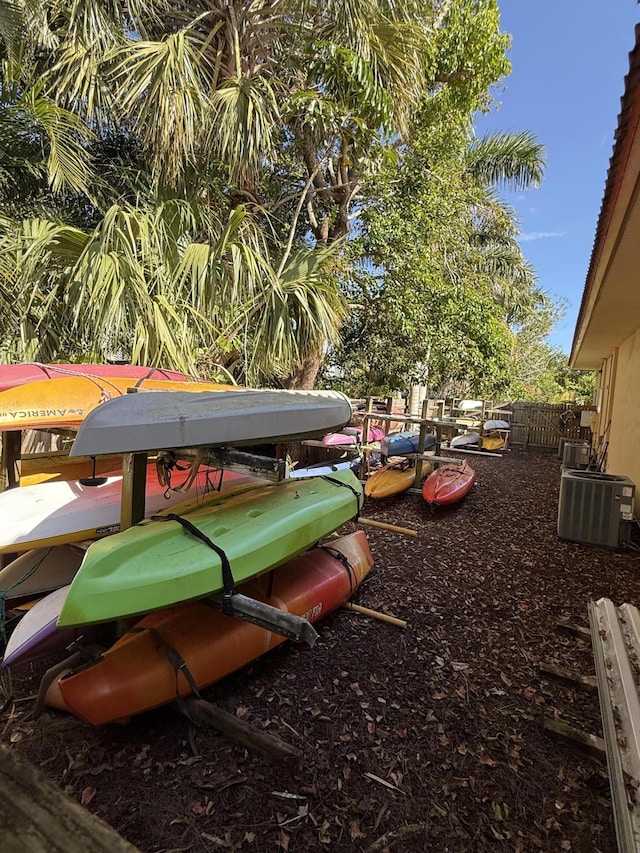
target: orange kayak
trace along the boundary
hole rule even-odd
[[[55,428],[62,429],[78,427],[88,413],[107,400],[126,395],[132,389],[143,391],[190,391],[194,392],[244,390],[236,386],[196,381],[180,381],[157,379],[77,375],[51,380],[43,380],[14,387],[0,392],[0,431]]]
[[[392,463],[384,466],[374,473],[366,482],[364,488],[365,495],[378,499],[402,493],[411,487],[415,478],[415,468],[411,468],[404,463]],[[433,469],[429,462],[423,462],[422,472],[427,474]]]
[[[181,668],[176,670],[174,662],[181,657],[198,688],[203,688],[221,679],[284,642],[284,637],[253,624],[221,613],[204,598],[148,614],[126,633],[94,664],[77,672],[65,673],[50,686],[46,698],[48,705],[71,712],[80,718],[95,725],[121,720],[168,703],[193,691]],[[326,549],[316,548],[285,563],[269,574],[255,578],[239,587],[237,591],[314,623],[347,601],[372,568],[373,560],[365,534],[357,532],[331,541]]]

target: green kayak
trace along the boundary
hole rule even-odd
[[[93,543],[89,548],[68,592],[58,622],[60,628],[113,620],[143,613],[191,599],[218,593],[230,594],[232,582],[239,584],[288,560],[309,548],[357,515],[362,503],[362,488],[352,471],[337,471],[330,476],[287,481],[274,485],[253,487],[240,492],[210,500],[199,506],[194,502],[178,506],[155,517],[119,533]]]

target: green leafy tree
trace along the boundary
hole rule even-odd
[[[548,338],[556,324],[562,319],[566,310],[566,301],[552,301],[546,296],[536,312],[530,313],[516,329],[513,356],[512,382],[509,391],[512,398],[544,402],[572,401],[580,405],[587,405],[593,402],[595,389],[596,374],[592,371],[579,371],[571,369],[568,364],[568,356],[559,347],[548,344]]]
[[[540,182],[544,164],[540,144],[528,134],[502,135],[474,141],[470,136],[469,117],[448,109],[441,112],[426,99],[411,140],[395,169],[388,169],[376,179],[370,192],[374,201],[363,213],[362,251],[368,259],[370,272],[353,276],[350,293],[355,307],[332,361],[348,363],[344,373],[346,383],[358,377],[358,393],[386,392],[417,382],[428,383],[432,393],[461,395],[470,392],[491,394],[504,393],[510,384],[514,338],[513,324],[536,312],[543,300],[531,268],[518,247],[515,217],[501,202],[496,190],[504,184],[520,188]],[[387,364],[389,385],[382,389]],[[329,375],[340,375],[334,363]]]

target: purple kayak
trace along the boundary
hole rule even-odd
[[[28,611],[15,628],[8,640],[1,666],[3,667],[21,665],[63,650],[73,643],[80,640],[91,642],[102,636],[109,630],[109,626],[101,625],[60,629],[55,626],[69,588],[68,584],[51,593],[39,601]]]
[[[322,444],[327,446],[342,445],[353,445],[362,443],[363,427],[345,427],[342,431],[335,433],[329,433],[324,436],[322,440]],[[367,440],[369,442],[381,441],[384,436],[384,428],[374,425],[369,428]]]

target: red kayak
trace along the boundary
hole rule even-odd
[[[135,379],[146,378],[184,381],[190,378],[181,372],[143,366],[108,364],[47,364],[35,362],[15,364],[0,364],[0,391],[42,380],[49,379],[61,378],[79,374],[97,377],[115,377],[125,379]]]
[[[422,488],[422,493],[425,500],[431,507],[450,505],[462,499],[471,489],[476,479],[476,471],[465,461],[460,465],[444,465],[436,469],[425,481]]]

